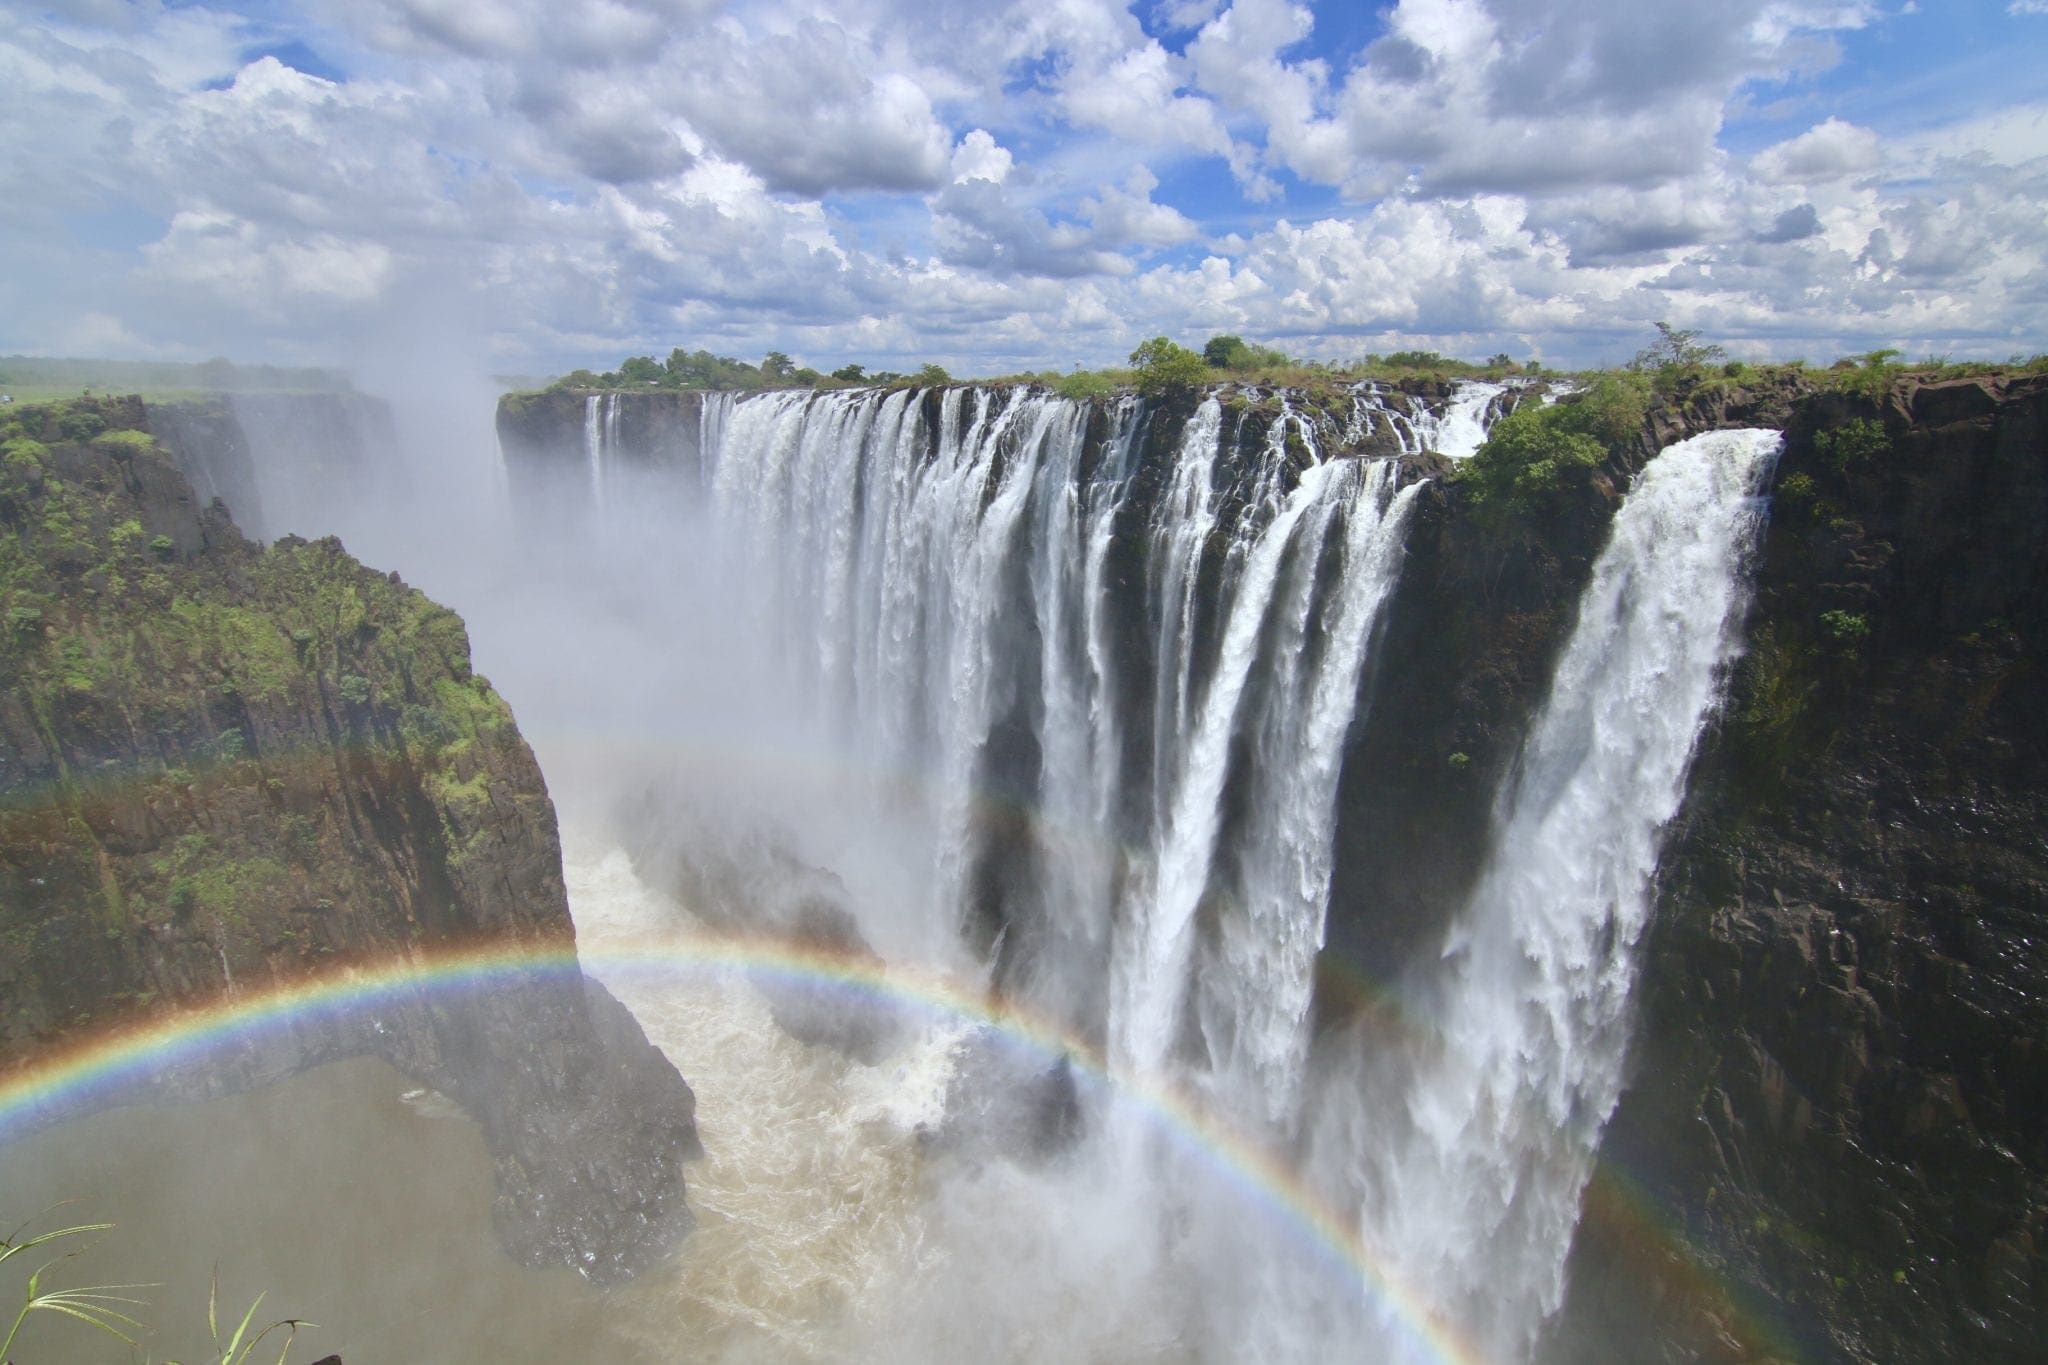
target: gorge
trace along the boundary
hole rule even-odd
[[[189,1099],[368,1051],[444,1092],[521,1154],[497,1175],[556,1168],[507,1115],[568,1105],[555,1142],[620,1144],[576,1178],[647,1194],[648,1208],[591,1197],[590,1247],[633,1247],[614,1355],[667,1359],[680,1313],[725,1358],[1072,1359],[2023,1359],[2042,1335],[2048,1208],[2038,654],[2048,567],[2048,381],[2024,374],[1854,389],[1791,373],[1662,392],[1597,466],[1566,468],[1529,500],[1482,499],[1456,471],[1509,409],[1584,400],[1568,384],[1382,384],[1073,400],[1021,385],[736,394],[543,392],[500,401],[505,502],[470,530],[432,504],[407,534],[458,605],[540,755],[548,783],[451,636],[429,665],[387,651],[425,608],[324,541],[250,548],[155,456],[53,435],[9,518],[47,533],[50,480],[102,494],[87,543],[110,555],[124,515],[242,594],[278,564],[353,586],[371,634],[315,630],[274,692],[212,688],[164,753],[120,741],[123,679],[87,678],[66,721],[8,716],[10,907],[22,907],[3,1034],[14,1059],[134,992],[204,993],[213,967],[288,976],[312,960],[265,896],[235,925],[182,924],[159,860],[185,829],[220,829],[340,906],[386,900],[420,908],[332,939],[344,954],[468,931],[576,941],[597,984],[535,1006],[427,996],[157,1088]],[[186,479],[254,529],[376,540],[404,469],[387,416],[242,407],[104,411],[113,430],[150,430]],[[107,878],[143,902],[153,946],[95,929]],[[662,1201],[704,1126],[695,1234]],[[438,745],[415,738],[450,685],[477,695]],[[76,776],[85,759],[148,778],[139,797]],[[305,743],[336,754],[332,779],[272,758]],[[76,868],[40,901],[27,888],[61,845]],[[55,571],[87,618],[94,561]],[[15,792],[48,788],[78,808],[27,815]],[[579,1246],[556,1216],[513,1246]],[[563,810],[570,887],[563,904],[549,791]],[[628,1057],[634,1079],[605,1090],[591,1056]],[[25,679],[63,644],[16,641]],[[493,845],[452,858],[443,828]]]

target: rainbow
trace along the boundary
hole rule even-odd
[[[583,969],[606,981],[649,974],[668,979],[738,974],[761,984],[839,990],[879,1007],[992,1030],[1006,1041],[1052,1061],[1065,1059],[1078,1075],[1127,1099],[1179,1149],[1221,1175],[1235,1191],[1300,1234],[1312,1249],[1370,1293],[1411,1354],[1448,1365],[1476,1365],[1483,1357],[1469,1338],[1417,1293],[1287,1166],[1168,1087],[1118,1074],[1094,1046],[1009,1004],[941,977],[773,940],[693,933],[680,939],[609,942],[582,957],[563,943],[504,944],[428,950],[405,958],[345,966],[288,983],[220,998],[200,1007],[167,1011],[43,1054],[0,1081],[0,1146],[56,1119],[119,1103],[123,1094],[167,1070],[198,1066],[221,1049],[300,1025],[418,1003],[425,996],[514,988],[525,982],[573,980]]]

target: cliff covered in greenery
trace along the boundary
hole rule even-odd
[[[363,568],[333,539],[258,547],[242,538],[219,502],[204,507],[146,427],[143,405],[129,398],[14,407],[0,417],[0,1069],[28,1066],[49,1048],[111,1026],[340,969],[471,945],[573,950],[552,806],[538,768],[502,699],[472,670],[463,622],[398,579]],[[609,1277],[648,1263],[686,1227],[679,1162],[696,1151],[690,1092],[620,1006],[593,983],[556,977],[454,999],[421,989],[368,1017],[309,1017],[158,1083],[164,1099],[219,1094],[340,1057],[374,1052],[453,1097],[481,1122],[499,1168],[499,1231],[519,1255]]]

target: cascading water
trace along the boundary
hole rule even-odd
[[[1434,1033],[1409,1056],[1351,1055],[1355,1034],[1308,1035],[1332,869],[1338,777],[1378,624],[1398,582],[1418,484],[1403,461],[1334,457],[1333,449],[1437,449],[1460,421],[1482,429],[1520,395],[1500,386],[1464,385],[1449,415],[1402,395],[1360,385],[1344,421],[1280,395],[1200,402],[1179,418],[1129,398],[1094,407],[1021,388],[705,395],[693,453],[708,593],[768,637],[769,669],[829,739],[852,840],[815,848],[799,827],[783,846],[838,885],[858,936],[893,967],[976,979],[1102,1049],[1125,1084],[1189,1095],[1216,1129],[1298,1162],[1332,1205],[1351,1208],[1382,1265],[1501,1358],[1522,1358],[1554,1309],[1590,1158],[1619,1089],[1625,1009],[1661,826],[1677,806],[1691,749],[1736,641],[1756,489],[1776,438],[1724,433],[1672,448],[1650,465],[1621,512],[1513,786],[1498,799],[1496,848],[1440,966],[1412,992]],[[1094,1091],[1100,1130],[1054,1172],[1016,1171],[946,1187],[920,1223],[892,1223],[902,1262],[870,1292],[903,1296],[889,1323],[952,1352],[951,1301],[1002,1297],[1006,1340],[1063,1341],[1060,1348],[1313,1359],[1361,1349],[1393,1361],[1427,1356],[1367,1285],[1344,1288],[1242,1225],[1239,1207],[1189,1181],[1182,1159]],[[1104,1322],[1043,1335],[1051,1301],[1012,1288],[1012,1270],[1058,1297],[1099,1296]],[[591,402],[583,415],[595,495],[616,444],[616,405]],[[901,871],[878,898],[849,863],[886,826]],[[963,1034],[915,1043],[920,1069],[972,1047]],[[1196,1281],[1231,1291],[1187,1298]]]
[[[585,398],[583,426],[584,453],[593,505],[601,509],[604,502],[604,458],[609,425],[608,406],[616,401],[616,395],[591,394]]]
[[[1543,1319],[1562,1303],[1564,1262],[1600,1134],[1619,1097],[1627,1035],[1625,1019],[1664,826],[1677,811],[1697,738],[1738,649],[1747,563],[1762,517],[1759,493],[1781,441],[1773,431],[1719,431],[1678,443],[1649,463],[1616,519],[1541,712],[1498,808],[1496,844],[1469,907],[1452,930],[1435,977],[1418,992],[1431,1032],[1405,1066],[1338,1068],[1316,1147],[1325,1180],[1358,1189],[1367,1241],[1397,1262],[1500,1359],[1527,1358]]]
[[[1424,407],[1414,417],[1413,426],[1420,448],[1435,451],[1455,459],[1467,458],[1477,451],[1499,413],[1500,404],[1509,391],[1506,385],[1484,381],[1465,380],[1457,382],[1448,401],[1439,414]]]
[[[1316,425],[1283,405],[1257,448],[1226,452],[1222,405],[1208,398],[1185,421],[1171,467],[1140,478],[1142,405],[1126,400],[1106,412],[1108,433],[1091,447],[1087,406],[1028,391],[949,390],[937,395],[860,393],[707,400],[701,445],[714,516],[742,569],[733,588],[750,593],[866,771],[916,778],[936,843],[928,915],[947,933],[998,917],[1013,978],[1005,982],[1084,1033],[1105,1033],[1119,1065],[1159,1074],[1197,1037],[1195,1073],[1224,1088],[1252,1126],[1281,1127],[1296,1107],[1312,959],[1321,941],[1337,763],[1373,625],[1398,573],[1405,516],[1416,486],[1401,489],[1394,464],[1323,458]],[[1143,610],[1123,618],[1150,622],[1149,658],[1115,647],[1106,580],[1118,555],[1142,561]],[[1230,784],[1237,784],[1265,847],[1216,875],[1217,846]],[[986,797],[1011,790],[1037,817],[1024,836],[993,831]],[[1145,745],[1126,745],[1133,708],[1150,712]],[[1197,907],[1218,896],[1231,907],[1199,933]],[[986,872],[996,862],[1013,875],[992,893]],[[1249,736],[1251,759],[1232,758]]]

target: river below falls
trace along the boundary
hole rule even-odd
[[[111,1109],[0,1149],[0,1191],[13,1218],[58,1205],[41,1226],[107,1221],[118,1226],[51,1273],[46,1286],[133,1283],[152,1358],[204,1356],[209,1277],[218,1266],[222,1315],[235,1319],[262,1292],[258,1323],[289,1316],[312,1321],[291,1357],[298,1362],[337,1352],[351,1365],[438,1360],[549,1361],[775,1360],[834,1357],[883,1325],[870,1319],[880,1276],[903,1274],[920,1233],[915,1127],[939,1094],[911,1056],[871,1069],[789,1040],[745,981],[696,981],[681,991],[644,978],[610,983],[696,1089],[705,1159],[688,1167],[689,1200],[700,1222],[674,1260],[620,1289],[600,1292],[569,1270],[527,1270],[500,1252],[491,1229],[491,1164],[478,1129],[451,1104],[375,1058],[321,1066],[263,1091],[200,1104]],[[644,933],[658,914],[672,928],[676,912],[638,882],[625,856],[598,839],[565,829],[565,869],[583,951],[600,954],[609,937]],[[123,1348],[81,1324],[45,1313],[32,1319],[14,1353],[20,1362],[106,1362]]]

